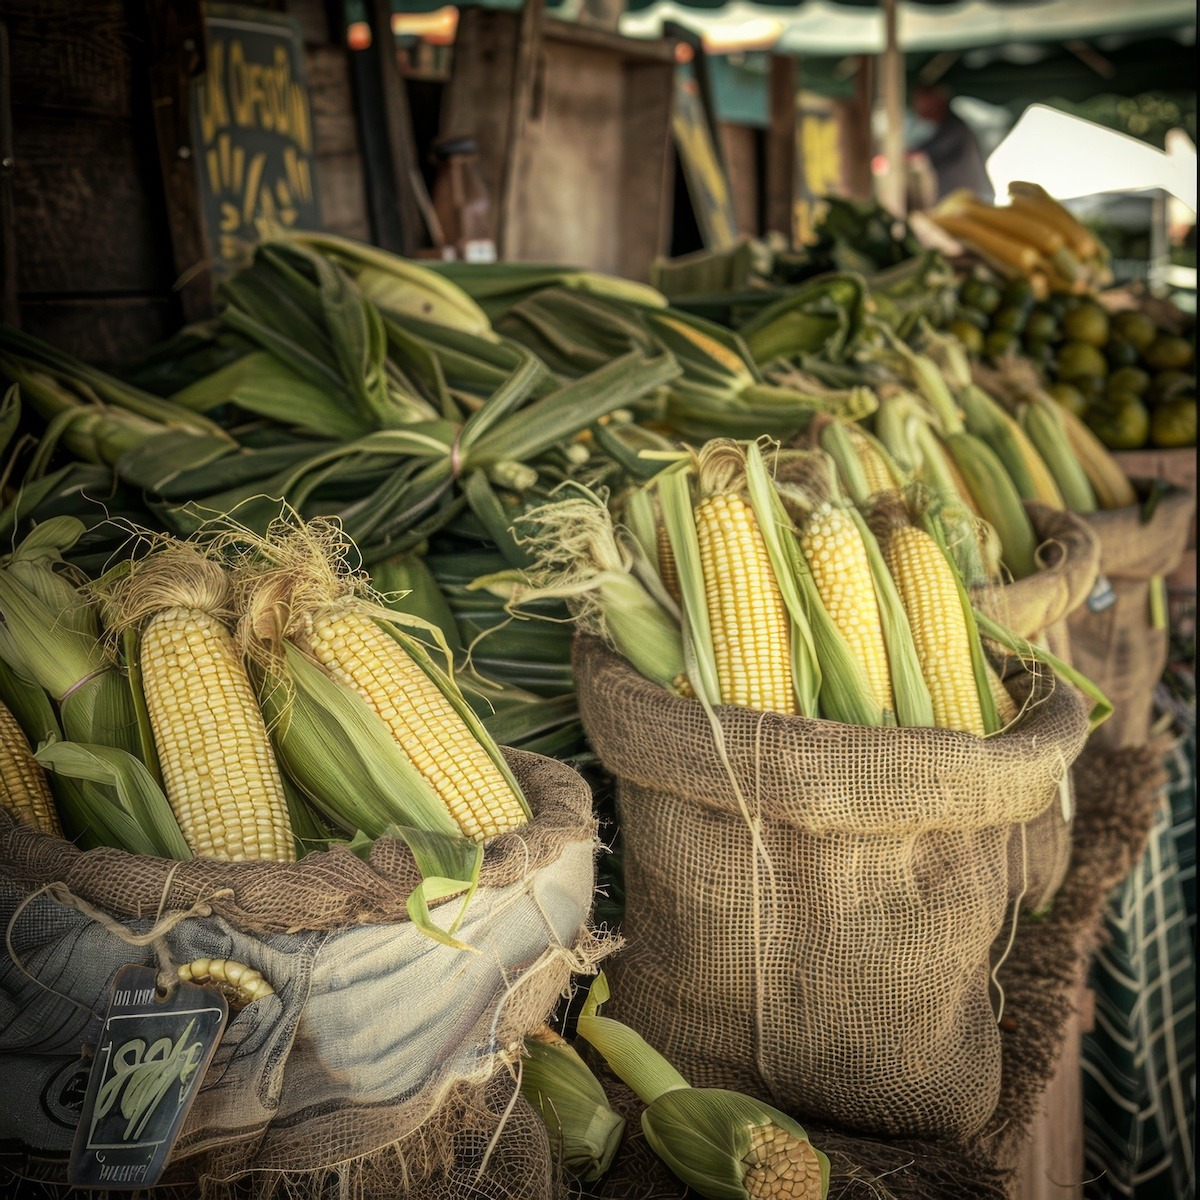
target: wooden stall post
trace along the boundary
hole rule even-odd
[[[790,56],[772,55],[770,62],[768,85],[769,125],[766,136],[764,219],[764,232],[779,232],[787,238],[790,245],[795,243],[796,110],[798,86],[798,74],[796,60]]]
[[[416,196],[418,187],[422,187],[406,91],[397,60],[389,0],[369,0],[368,13],[371,36],[369,47],[351,52],[350,60],[356,111],[365,172],[368,208],[374,242],[382,248],[412,256],[422,242],[422,219]]]
[[[20,322],[17,303],[16,260],[16,236],[13,211],[12,178],[15,163],[14,158],[12,130],[8,38],[7,26],[0,21],[0,320],[12,324]]]
[[[190,124],[190,93],[195,80],[205,72],[206,60],[203,21],[199,0],[145,0],[151,51],[150,80],[156,137],[167,208],[167,217],[176,266],[183,272],[177,288],[185,320],[195,321],[211,313],[213,284],[207,270],[196,269],[209,258],[197,181]]]
[[[525,140],[525,130],[534,110],[535,94],[543,69],[541,59],[544,13],[544,0],[523,0],[515,48],[515,64],[511,89],[508,145],[509,149],[502,162],[499,208],[495,220],[497,253],[502,260],[512,257],[517,246],[510,236],[510,218],[520,202],[519,196],[522,177],[528,166],[528,150]]]
[[[905,82],[904,75],[904,58],[898,42],[897,17],[897,0],[883,0],[886,37],[886,46],[881,60],[880,83],[886,124],[882,150],[887,163],[886,173],[880,178],[879,195],[881,203],[898,217],[904,217],[906,213],[906,151],[904,133]]]

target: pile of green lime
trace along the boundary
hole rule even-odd
[[[1015,353],[1031,359],[1045,371],[1055,400],[1085,420],[1106,446],[1117,451],[1151,446],[1167,448],[1196,445],[1195,328],[1194,317],[1182,335],[1161,328],[1144,311],[1132,310],[1111,314],[1092,297],[1055,294],[1039,302],[1027,280],[1019,279],[1002,284],[981,274],[971,274],[960,284],[958,312],[947,327],[971,353],[994,361]]]

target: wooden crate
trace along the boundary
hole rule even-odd
[[[451,78],[445,92],[441,126],[444,135],[473,135],[480,147],[480,169],[492,200],[495,239],[501,256],[507,260],[569,263],[646,281],[653,260],[667,252],[670,214],[671,112],[675,58],[669,42],[642,41],[549,18],[535,22],[521,14],[473,8],[462,11]]]
[[[122,0],[94,0],[86,5],[64,0],[0,0],[0,20],[7,26],[13,135],[12,218],[18,317],[24,328],[67,352],[101,365],[128,362],[179,326],[183,316],[174,289],[177,276],[156,142],[149,77],[149,37],[143,5]],[[329,28],[324,0],[290,0],[279,7],[299,21],[304,33],[316,145],[319,197],[327,229],[359,238],[370,236],[347,56],[338,31]]]

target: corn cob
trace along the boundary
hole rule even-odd
[[[878,603],[866,550],[857,526],[846,512],[826,502],[817,507],[799,529],[800,546],[809,565],[824,607],[851,649],[862,665],[876,702],[887,712],[895,712],[888,659]]]
[[[1059,406],[1047,396],[1040,395],[1021,408],[1020,419],[1027,434],[1054,475],[1067,508],[1071,511],[1083,514],[1094,512],[1097,506],[1096,495],[1081,462],[1070,446]]]
[[[857,425],[848,422],[846,426],[847,435],[862,468],[866,484],[868,497],[890,490],[898,486],[899,481],[895,478],[885,458],[883,449],[874,439]]]
[[[232,1012],[237,1012],[256,1001],[274,993],[274,989],[257,970],[235,960],[199,958],[177,967],[178,978],[182,981],[216,988],[226,999]]]
[[[1015,578],[1024,578],[1036,570],[1037,538],[1016,488],[995,453],[981,440],[964,431],[951,434],[943,438],[943,443],[963,477],[970,494],[986,520],[996,531],[1002,547],[1004,562]]]
[[[678,570],[667,529],[664,523],[660,521],[656,528],[657,556],[658,573],[667,593],[677,604],[682,602]]]
[[[1039,185],[1021,182],[1013,182],[1008,186],[1013,209],[1027,215],[1049,228],[1057,230],[1064,238],[1076,256],[1082,260],[1091,260],[1103,257],[1104,252],[1102,247],[1086,228],[1082,226],[1068,210],[1050,196]]]
[[[730,491],[707,494],[694,508],[706,599],[722,702],[769,711],[796,712],[787,611],[754,510],[740,494]]]
[[[907,614],[922,672],[930,692],[936,726],[985,736],[986,730],[973,668],[970,636],[953,573],[935,539],[892,512],[877,510],[872,517],[889,569],[895,581]]]
[[[234,573],[242,614],[240,636],[267,679],[286,673],[286,641],[339,687],[360,697],[466,836],[481,841],[526,823],[529,814],[500,754],[458,696],[453,681],[437,670],[416,641],[396,629],[396,614],[365,597],[365,581],[344,566],[350,549],[338,527],[316,521],[308,525],[284,525],[264,540],[234,532],[234,538],[251,544]]]
[[[293,640],[339,683],[356,692],[366,700],[440,797],[464,833],[475,840],[487,839],[527,823],[526,812],[491,756],[481,746],[437,684],[405,650],[372,619],[358,610],[354,600],[305,614]]]
[[[6,705],[0,702],[0,806],[16,819],[32,825],[46,833],[62,837],[62,831],[54,801],[42,767],[34,758],[22,729]]]
[[[195,855],[238,861],[251,859],[294,860],[295,850],[285,794],[264,721],[241,658],[224,621],[230,614],[231,588],[224,570],[188,544],[174,541],[136,563],[108,589],[104,616],[111,632],[139,628],[138,668],[166,794],[187,844]],[[104,594],[104,579],[96,586]]]
[[[1069,285],[1082,276],[1081,265],[1062,232],[1029,213],[1015,207],[999,208],[987,205],[975,198],[966,207],[967,214],[979,223],[1031,246],[1043,256],[1059,276]]]
[[[986,670],[989,690],[992,696],[1002,728],[1007,726],[1017,719],[1019,712],[1016,704],[996,670],[988,663]]]
[[[999,459],[1021,498],[1040,502],[1059,509],[1064,508],[1064,500],[1055,480],[1032,441],[1019,423],[983,390],[973,385],[969,385],[960,392],[959,398],[968,432],[982,439]]]
[[[1131,483],[1109,451],[1088,427],[1074,414],[1060,406],[1059,412],[1070,447],[1078,459],[1094,491],[1097,502],[1102,509],[1114,509],[1137,504],[1137,495]]]
[[[979,253],[1002,273],[1010,277],[1018,275],[1029,277],[1044,266],[1044,260],[1035,248],[986,226],[970,215],[934,212],[931,218],[949,234]]]

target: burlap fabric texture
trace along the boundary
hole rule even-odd
[[[717,710],[729,760],[750,817],[743,811],[702,707],[651,684],[597,638],[580,637],[575,646],[575,674],[584,726],[603,764],[616,777],[624,853],[627,949],[613,959],[613,1014],[638,1030],[697,1086],[733,1086],[795,1110],[860,1131],[919,1136],[971,1135],[992,1115],[1000,1088],[1000,1043],[989,995],[989,953],[1009,908],[1007,841],[1013,824],[1035,820],[1057,797],[1058,783],[1083,746],[1088,726],[1083,698],[1045,676],[1018,680],[1013,695],[1030,700],[1019,724],[989,740],[944,730],[871,729],[729,707]]]
[[[1067,618],[1087,601],[1099,572],[1100,541],[1082,517],[1035,502],[1025,503],[1039,541],[1040,571],[980,595],[979,599],[987,612],[1019,636],[1041,644],[1063,660],[1071,662]],[[1030,911],[1042,911],[1053,899],[1064,878],[1070,861],[1074,804],[1071,775],[1063,781],[1063,802],[1050,805],[1039,819],[1014,829],[1009,841],[1010,891]]]
[[[588,971],[607,949],[589,930],[597,842],[589,788],[571,768],[540,756],[506,751],[536,816],[528,826],[493,840],[457,936],[480,953],[442,946],[410,925],[404,905],[419,877],[404,843],[380,838],[365,862],[343,848],[310,855],[295,864],[170,862],[105,849],[82,853],[68,843],[5,820],[0,824],[0,918],[26,975],[6,953],[0,961],[0,1047],[6,1080],[0,1110],[5,1135],[42,1161],[68,1152],[78,1115],[72,1108],[83,1044],[94,1038],[115,971],[125,962],[155,963],[153,947],[134,947],[70,903],[42,894],[18,912],[23,899],[55,881],[138,934],[154,926],[156,915],[208,904],[165,934],[171,959],[233,958],[259,969],[276,991],[232,1018],[172,1157],[168,1178],[218,1196],[224,1183],[247,1177],[251,1193],[322,1196],[331,1179],[354,1183],[354,1195],[432,1200],[471,1194],[501,1200],[550,1200],[553,1175],[547,1141],[524,1107],[501,1128],[503,1113],[515,1095],[514,1068],[523,1036],[546,1020],[576,971]],[[488,1177],[465,1192],[455,1164],[464,1152],[480,1153],[501,1129]],[[453,900],[435,910],[435,919],[447,926],[459,906]]]
[[[1091,597],[1068,619],[1074,664],[1098,684],[1115,706],[1114,715],[1095,735],[1100,743],[1113,749],[1144,744],[1150,736],[1154,690],[1166,664],[1169,630],[1152,622],[1150,594],[1152,577],[1169,575],[1178,565],[1185,548],[1195,499],[1183,489],[1171,488],[1162,496],[1148,521],[1143,519],[1140,505],[1098,512],[1085,518],[1100,543],[1100,577]],[[1134,481],[1141,491],[1147,485]]]

